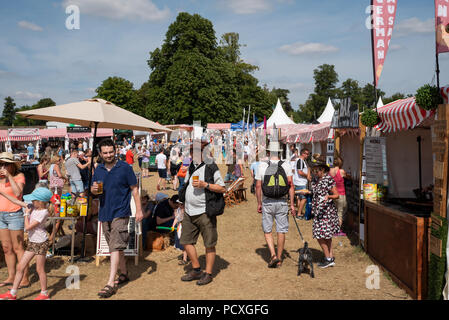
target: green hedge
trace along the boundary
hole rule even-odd
[[[431,253],[430,256],[429,272],[428,277],[428,289],[427,300],[442,300],[443,298],[442,292],[445,285],[446,259],[446,247],[448,231],[448,224],[447,219],[434,215],[432,215],[432,220],[437,220],[437,219],[442,221],[442,226],[437,230],[431,228],[431,235],[441,240],[442,240],[442,257],[439,257]]]

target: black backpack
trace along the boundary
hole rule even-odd
[[[262,185],[262,191],[264,195],[269,198],[280,198],[288,194],[290,187],[288,183],[287,176],[282,166],[283,161],[279,161],[278,164],[268,161],[268,167],[265,172],[264,179]]]

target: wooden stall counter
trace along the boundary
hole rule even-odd
[[[426,298],[427,290],[428,246],[429,228],[431,221],[430,216],[419,216],[419,214],[411,214],[406,212],[398,206],[382,202],[377,202],[365,201],[364,211],[365,223],[365,250],[374,262],[380,265],[391,277],[396,283],[415,299],[421,300]]]

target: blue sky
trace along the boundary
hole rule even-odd
[[[349,77],[358,80],[362,86],[372,81],[372,71],[370,33],[365,27],[367,0],[183,0],[16,0],[2,2],[0,13],[0,94],[2,110],[5,96],[12,96],[18,106],[30,105],[45,97],[50,97],[58,104],[73,102],[92,97],[95,89],[109,76],[119,76],[130,80],[137,89],[148,79],[150,72],[147,63],[149,52],[161,45],[168,27],[175,19],[179,12],[197,13],[213,22],[218,40],[225,32],[237,32],[240,36],[240,43],[247,45],[241,49],[243,59],[261,68],[255,74],[261,85],[289,89],[292,105],[295,109],[306,100],[314,88],[313,69],[324,63],[334,64],[341,83]],[[421,85],[434,81],[435,52],[434,39],[434,9],[432,0],[398,0],[396,24],[379,87],[389,95],[398,92],[414,94]],[[76,4],[80,10],[80,30],[70,30],[66,29],[66,6]],[[449,53],[440,56],[441,84],[449,84]]]

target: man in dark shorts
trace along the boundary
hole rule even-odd
[[[99,220],[102,224],[102,228],[111,253],[111,265],[109,279],[107,285],[97,294],[103,298],[107,298],[116,293],[118,286],[129,281],[124,254],[124,251],[127,247],[129,238],[128,229],[129,216],[131,216],[131,208],[130,203],[132,194],[136,208],[136,222],[140,222],[143,218],[140,199],[136,177],[132,169],[127,163],[115,158],[115,147],[112,139],[104,139],[99,144],[100,156],[104,160],[104,164],[99,164],[95,171],[91,191],[94,195],[99,195],[100,203]],[[103,181],[103,193],[99,192],[98,181]],[[117,280],[113,280],[119,268],[120,274]]]
[[[164,149],[161,149],[159,153],[156,157],[156,162],[158,170],[159,178],[157,186],[157,190],[164,190],[166,189],[167,169],[167,158],[165,154],[164,153]]]

